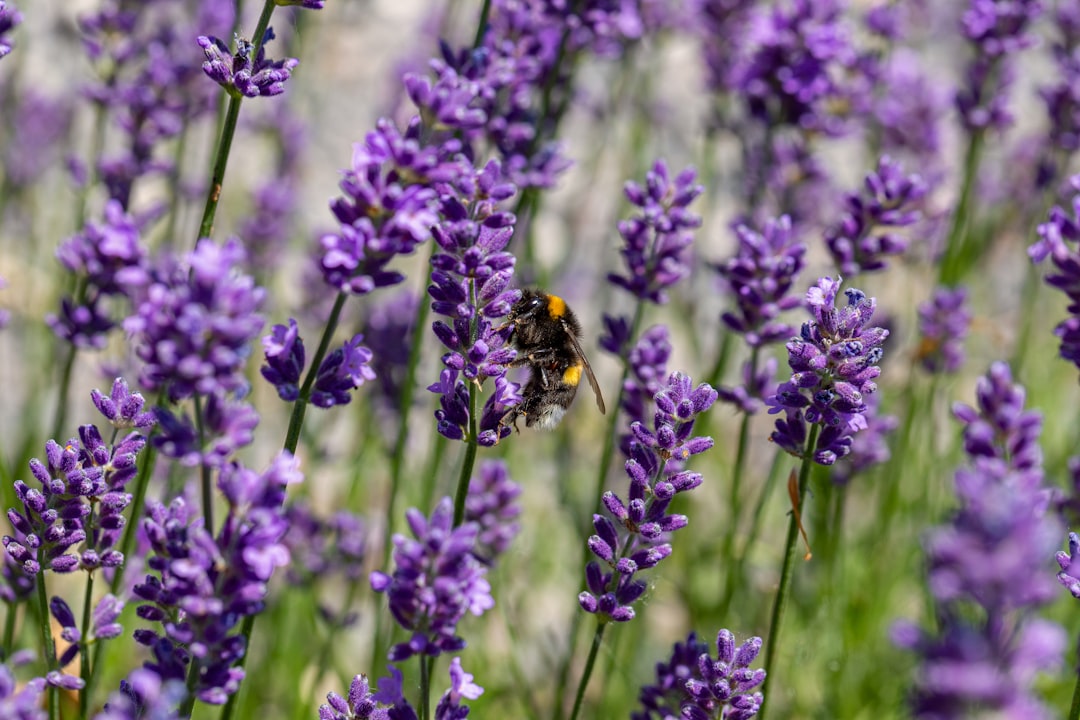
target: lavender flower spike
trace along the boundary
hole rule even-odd
[[[677,717],[686,720],[745,720],[756,715],[763,701],[763,694],[756,690],[764,681],[766,674],[762,669],[751,670],[749,666],[756,658],[762,646],[761,638],[753,637],[737,647],[733,633],[723,628],[717,635],[717,658],[710,657],[708,645],[691,632],[684,643],[676,643],[670,661],[656,664],[656,684],[642,687],[638,697],[643,709],[631,714],[631,720],[666,720]]]
[[[1061,340],[1059,353],[1061,357],[1072,362],[1080,369],[1080,247],[1080,194],[1073,196],[1071,217],[1062,207],[1055,206],[1051,209],[1048,220],[1037,228],[1040,240],[1030,246],[1027,253],[1036,264],[1050,256],[1055,270],[1044,278],[1046,283],[1066,294],[1070,302],[1067,308],[1070,316],[1058,324],[1053,333]],[[1080,174],[1069,179],[1073,188],[1080,191]]]
[[[814,319],[803,324],[799,335],[787,343],[789,365],[793,372],[791,379],[778,387],[776,395],[768,400],[770,414],[784,413],[784,418],[778,418],[770,439],[788,452],[800,457],[806,452],[817,464],[830,465],[850,451],[853,435],[867,426],[865,396],[877,390],[874,380],[881,372],[877,364],[883,356],[882,344],[889,334],[887,329],[869,325],[877,303],[858,289],[846,289],[847,306],[835,307],[835,301],[842,281],[824,277],[807,292],[806,303]],[[807,423],[821,425],[822,429],[815,448],[805,448],[808,432]]]
[[[486,576],[487,570],[473,555],[479,530],[475,522],[453,527],[453,508],[450,498],[443,498],[428,520],[416,508],[407,511],[407,519],[415,540],[398,534],[393,537],[395,569],[392,576],[375,570],[370,577],[371,586],[377,592],[387,594],[391,612],[400,626],[413,633],[412,638],[391,648],[389,659],[397,663],[416,654],[437,656],[444,652],[453,652],[465,648],[465,640],[456,635],[457,624],[467,612],[478,616],[494,606]]]
[[[967,305],[968,293],[964,287],[953,288],[939,287],[935,291],[931,299],[919,306],[918,310],[921,341],[915,355],[923,368],[930,373],[956,373],[964,363],[963,341],[967,336],[972,317]]]
[[[876,170],[867,175],[864,182],[865,194],[849,193],[845,200],[845,213],[837,225],[826,232],[825,240],[834,262],[842,275],[849,275],[886,269],[886,257],[903,254],[907,247],[907,240],[893,230],[916,224],[923,216],[918,204],[927,192],[927,185],[918,174],[905,175],[900,165],[886,155],[880,158]]]
[[[224,43],[215,37],[199,36],[196,41],[202,48],[207,59],[203,66],[204,73],[221,86],[233,97],[275,96],[284,92],[284,84],[289,78],[293,69],[299,64],[299,60],[292,58],[276,61],[267,60],[265,56],[266,43],[275,38],[272,28],[267,29],[254,61],[251,56],[254,49],[253,43],[236,37],[236,52],[232,54]]]

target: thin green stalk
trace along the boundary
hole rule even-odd
[[[746,542],[737,554],[736,562],[741,565],[745,562],[745,558],[756,541],[764,518],[764,509],[780,476],[780,470],[782,466],[782,460],[786,454],[779,450],[774,456],[769,472],[752,514],[751,525],[747,534]],[[741,576],[741,569],[738,575]]]
[[[196,691],[200,670],[200,660],[192,655],[186,680],[186,687],[187,691],[185,697],[178,710],[178,716],[181,718],[189,718],[192,716],[194,704],[196,699]]]
[[[0,662],[5,662],[10,655],[13,648],[17,614],[17,604],[5,602],[6,612],[4,627],[3,641],[0,647]]]
[[[180,210],[182,194],[179,187],[182,171],[183,160],[187,154],[188,138],[190,127],[189,123],[184,123],[178,136],[172,159],[172,171],[169,176],[169,204],[167,224],[163,239],[163,248],[175,248],[176,232]]]
[[[960,194],[950,227],[943,255],[939,265],[939,284],[953,286],[958,282],[963,272],[962,264],[968,249],[968,230],[970,225],[972,209],[972,199],[976,177],[978,172],[986,131],[976,130],[970,135],[964,159],[964,172]]]
[[[480,47],[484,39],[486,33],[491,6],[491,0],[483,0],[479,20],[477,24],[477,30],[474,39],[473,48],[475,49]]]
[[[732,562],[737,529],[741,516],[742,483],[749,449],[750,430],[753,414],[744,411],[741,421],[735,460],[733,469],[728,501],[730,519],[724,541],[722,561],[727,562],[729,571],[725,581],[729,587],[739,580],[730,573],[738,567]],[[759,352],[759,347],[753,347],[749,361],[751,377],[756,375]]]
[[[347,293],[339,292],[332,309],[318,347],[309,367],[306,377],[299,394],[294,404],[283,447],[290,453],[295,454],[312,389],[320,366],[327,353],[339,320],[341,312],[348,297]]]
[[[430,716],[430,698],[431,676],[435,658],[431,656],[421,655],[419,661],[421,674],[420,687],[420,720],[427,720]]]
[[[577,720],[583,701],[584,695],[596,661],[606,627],[606,623],[598,621],[597,629],[596,629],[584,669],[576,691],[574,705],[570,716],[570,720]]]
[[[200,461],[201,494],[205,527],[210,533],[214,533],[213,510],[213,488],[211,468],[205,461]],[[195,392],[193,396],[195,423],[200,448],[205,447],[205,427],[203,417],[203,405],[199,394]]]
[[[56,408],[55,408],[53,428],[50,437],[55,438],[61,438],[66,422],[66,415],[72,375],[77,350],[74,344],[66,343],[67,352],[61,369]]]
[[[1080,670],[1077,673],[1077,681],[1075,686],[1070,709],[1068,716],[1068,720],[1080,720]]]
[[[457,527],[463,522],[469,485],[476,459],[479,442],[478,438],[479,430],[478,416],[479,410],[479,398],[480,386],[475,382],[470,382],[468,386],[469,392],[469,426],[465,452],[455,496],[454,507],[453,526]],[[470,321],[470,343],[475,344],[477,340],[479,331],[479,320],[475,315]],[[478,307],[478,299],[476,283],[474,279],[470,284],[470,302],[473,307]]]
[[[56,649],[52,639],[50,627],[50,615],[45,584],[45,570],[43,566],[37,574],[36,582],[37,590],[39,628],[41,632],[42,652],[46,666],[46,673],[57,669]],[[58,720],[59,714],[59,695],[57,686],[49,684],[48,691],[49,720]]]
[[[87,691],[90,687],[90,678],[97,666],[96,662],[92,667],[85,643],[89,637],[94,579],[94,572],[90,571],[85,585],[83,609],[81,623],[81,634],[84,644],[81,650],[80,676],[84,684],[79,696],[80,717],[87,717],[89,705],[89,695]]]
[[[814,463],[813,456],[821,426],[815,423],[811,425],[804,451],[798,481],[798,509],[793,508],[790,518],[780,583],[773,607],[768,638],[766,643],[765,664],[766,678],[762,687],[764,698],[757,716],[759,720],[764,720],[766,708],[770,695],[767,687],[776,685],[773,681],[773,670],[780,633],[790,594],[794,573],[795,557],[798,534],[798,515],[803,514],[805,494],[809,483],[810,471]]]
[[[220,200],[224,178],[238,121],[243,95],[229,95],[229,102],[217,148],[209,192],[200,225],[199,238],[211,237],[216,210]],[[252,40],[251,58],[255,58],[262,47],[265,33],[276,5],[275,0],[265,0]]]

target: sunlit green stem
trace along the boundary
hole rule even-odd
[[[764,720],[766,707],[770,696],[768,688],[775,685],[772,674],[783,621],[790,595],[794,572],[795,558],[798,535],[799,517],[803,511],[805,497],[820,429],[817,423],[811,425],[804,451],[798,479],[798,507],[793,509],[790,518],[779,587],[774,602],[766,646],[764,668],[766,672],[766,678],[762,687],[764,698],[757,719]]]
[[[56,649],[52,638],[50,624],[50,615],[45,584],[46,569],[43,565],[39,570],[36,578],[39,628],[41,633],[42,647],[42,653],[45,660],[46,672],[50,672],[57,669]],[[54,685],[48,684],[48,704],[49,720],[57,720],[59,716],[59,697],[58,688]]]
[[[94,579],[94,572],[87,573],[87,578],[84,590],[84,599],[81,622],[81,637],[84,644],[81,649],[80,676],[85,684],[79,695],[80,717],[87,717],[89,702],[90,677],[97,668],[97,663],[91,665],[86,643],[89,637]],[[96,640],[95,644],[99,644]]]
[[[594,634],[588,657],[579,682],[575,696],[574,705],[570,716],[570,720],[577,720],[583,701],[585,692],[595,664],[607,624],[608,623],[599,620]]]

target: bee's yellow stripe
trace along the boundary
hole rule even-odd
[[[566,313],[567,307],[565,301],[560,297],[553,295],[548,295],[548,309],[549,315],[553,318],[561,318]]]
[[[583,365],[579,363],[568,367],[564,373],[562,379],[564,384],[576,387],[580,381],[583,369]]]

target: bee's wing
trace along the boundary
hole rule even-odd
[[[583,364],[585,373],[587,378],[596,398],[598,408],[602,414],[606,414],[606,408],[599,385],[587,358],[577,339],[572,332],[568,332],[567,334]]]

